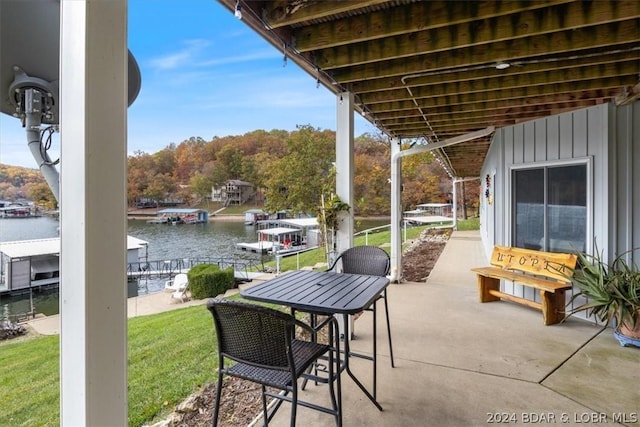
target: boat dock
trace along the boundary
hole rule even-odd
[[[203,264],[216,264],[221,269],[233,268],[235,279],[242,281],[249,281],[263,273],[256,271],[260,269],[260,263],[258,260],[215,257],[200,257],[198,258],[183,258],[164,260],[157,260],[128,263],[127,274],[129,279],[171,278],[180,273],[186,273],[191,268],[196,265]]]

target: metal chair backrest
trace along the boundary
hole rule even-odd
[[[362,274],[378,276],[385,276],[389,273],[390,265],[390,258],[386,251],[376,246],[355,246],[344,251],[339,255],[329,270],[333,270],[335,265],[340,261],[342,264],[342,272],[354,274]]]
[[[294,335],[295,319],[291,315],[269,308],[237,301],[220,299],[214,299],[207,302],[207,308],[213,315],[218,341],[218,349],[221,354],[233,360],[247,364],[275,369],[286,370],[292,370],[293,360],[290,356],[291,342]]]

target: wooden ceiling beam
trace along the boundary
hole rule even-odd
[[[477,109],[467,109],[463,108],[455,109],[442,109],[432,112],[428,115],[428,119],[434,123],[460,119],[464,120],[468,117],[485,117],[489,122],[498,116],[512,116],[518,119],[522,119],[524,115],[537,116],[539,111],[550,112],[555,110],[559,104],[563,110],[570,103],[564,102],[561,104],[557,103],[526,105],[510,106],[494,106],[493,108]],[[413,121],[417,118],[424,120],[424,115],[417,109],[407,110],[388,112],[379,112],[376,116],[378,123],[387,123],[388,120],[403,120],[405,117]],[[602,98],[598,97],[592,99],[588,99],[588,105],[593,105],[602,102]],[[575,108],[580,108],[581,104]]]
[[[315,25],[302,26],[295,31],[295,48],[300,52],[307,52],[366,41],[373,40],[473,21],[481,20],[503,15],[568,3],[570,0],[539,1],[529,2],[507,1],[498,2],[485,0],[481,1],[421,1],[387,9],[354,16],[349,16],[339,20],[319,23]]]
[[[507,113],[506,109],[500,109],[484,111],[466,112],[463,114],[443,114],[431,115],[428,117],[429,123],[435,126],[467,122],[472,124],[492,122],[490,123],[496,123],[504,119],[516,123],[529,119],[533,115],[549,115],[551,110],[538,108]],[[391,115],[379,121],[389,128],[420,123],[424,123],[424,117],[417,113],[414,115],[407,114],[395,116]]]
[[[494,114],[502,114],[506,116],[513,114],[528,114],[537,116],[536,110],[554,111],[558,108],[563,109],[574,104],[578,109],[585,105],[592,105],[606,102],[616,96],[616,90],[604,91],[597,90],[586,93],[572,94],[563,94],[552,97],[544,97],[530,98],[513,101],[497,101],[481,102],[457,107],[449,106],[438,109],[423,109],[422,113],[430,120],[435,120],[439,117],[465,117],[474,113],[485,114],[489,117]],[[377,111],[376,116],[377,121],[384,124],[386,119],[404,117],[411,113],[413,117],[418,110],[414,109],[387,111]],[[586,104],[581,103],[588,100]]]
[[[616,105],[626,105],[631,103],[639,99],[640,99],[640,83],[639,83],[625,91],[622,95],[616,98]]]
[[[474,117],[459,116],[455,119],[436,119],[432,117],[428,117],[429,125],[435,128],[452,127],[466,127],[471,126],[482,127],[486,127],[488,122],[496,128],[521,122],[523,120],[528,120],[532,118],[530,111],[525,118],[524,113],[518,114],[501,115],[491,114],[484,116],[479,115]],[[381,122],[387,129],[395,131],[405,128],[412,128],[425,126],[426,122],[422,117],[416,117],[405,121],[395,121],[386,120]],[[551,110],[535,110],[538,117],[543,116]]]
[[[502,76],[496,75],[490,78],[476,79],[461,79],[454,83],[431,85],[410,88],[411,93],[405,88],[387,91],[359,94],[360,101],[370,107],[374,104],[456,94],[466,94],[498,91],[510,91],[543,86],[552,86],[558,84],[567,84],[578,81],[584,83],[589,82],[591,87],[600,83],[600,79],[606,78],[619,79],[624,75],[624,81],[620,81],[620,85],[629,84],[637,79],[640,68],[640,59],[634,62],[630,61],[613,64],[605,64],[601,66],[568,68],[541,73],[532,73]]]
[[[290,26],[295,26],[305,22],[321,20],[342,14],[356,13],[359,10],[386,4],[390,0],[374,0],[322,1],[290,0],[271,0],[262,2],[261,3],[262,8],[261,15],[266,24],[271,28],[278,28]]]
[[[634,50],[617,53],[563,60],[525,64],[521,65],[515,64],[506,70],[498,70],[493,66],[461,72],[428,73],[408,79],[403,83],[400,77],[382,78],[349,84],[349,89],[355,93],[362,95],[368,93],[408,87],[416,87],[430,85],[439,85],[463,81],[474,81],[482,79],[499,77],[503,79],[514,78],[522,74],[544,73],[583,67],[601,67],[611,64],[618,64],[631,61],[635,63],[640,71],[640,45]]]
[[[523,38],[527,39],[559,32],[570,32],[578,29],[613,23],[640,17],[640,2],[634,0],[616,2],[617,7],[612,8],[608,2],[599,1],[585,3],[581,2],[566,4],[553,8],[546,8],[509,15],[471,21],[456,25],[451,24],[443,28],[433,29],[363,42],[327,49],[313,51],[317,66],[325,70],[377,62],[381,57],[387,60],[411,57],[417,55],[491,44],[503,41],[513,41]],[[510,58],[500,58],[506,60]]]
[[[499,60],[510,63],[523,64],[535,62],[550,58],[567,59],[573,57],[588,56],[601,51],[604,55],[615,51],[632,49],[637,46],[640,18],[613,24],[609,24],[579,29],[569,32],[562,32],[511,41],[503,41],[479,47],[471,47],[415,56],[410,58],[387,60],[382,57],[376,63],[330,70],[329,75],[343,85],[353,82],[396,76],[404,77],[418,75],[422,73],[439,71],[446,72],[481,66],[491,67]]]
[[[426,113],[432,110],[437,110],[445,107],[455,109],[465,105],[492,102],[513,104],[530,98],[569,99],[574,99],[578,97],[577,93],[603,90],[611,95],[607,96],[618,96],[623,92],[625,87],[631,87],[638,81],[638,77],[632,75],[625,79],[617,77],[591,80],[592,81],[572,81],[558,84],[517,88],[484,92],[461,93],[461,92],[417,98],[407,101],[397,101],[373,104],[365,104],[367,108],[377,114],[387,111],[409,110],[419,107]]]

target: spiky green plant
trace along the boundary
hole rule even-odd
[[[631,251],[625,252],[616,257],[611,264],[607,264],[596,246],[595,255],[578,253],[578,266],[574,271],[571,281],[580,290],[571,298],[571,303],[577,298],[582,296],[588,299],[585,303],[571,310],[569,316],[578,312],[585,311],[590,316],[594,316],[607,325],[615,318],[617,327],[623,324],[633,329],[639,320],[640,314],[640,271],[634,263],[627,263],[626,258]]]

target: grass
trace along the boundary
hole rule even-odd
[[[480,225],[479,218],[480,217],[473,217],[475,218],[470,218],[466,220],[458,220],[457,227],[457,229],[461,231],[468,230],[479,230]]]
[[[211,316],[203,306],[196,306],[163,313],[129,319],[128,346],[128,374],[129,426],[138,426],[170,412],[176,405],[202,386],[215,380],[217,367],[216,345]],[[0,344],[0,364],[2,371],[0,378],[0,393],[3,401],[0,407],[0,418],[2,425],[21,426],[59,426],[59,336],[46,336],[14,343],[10,341]]]
[[[180,402],[206,384],[215,381],[217,373],[217,351],[211,316],[203,306],[195,306],[147,316],[132,318],[128,320],[128,374],[129,426],[138,426],[168,414]],[[57,426],[59,422],[59,336],[45,336],[0,342],[0,394],[2,401],[0,408],[1,425],[20,426]],[[299,266],[312,266],[320,262],[325,262],[324,248],[299,254]],[[390,231],[382,231],[368,236],[368,244],[380,246],[390,241]],[[282,259],[282,270],[298,269],[296,256]],[[473,219],[458,222],[458,229],[477,229],[478,221]],[[407,240],[417,238],[426,226],[407,228]],[[365,245],[365,236],[355,237],[355,245]]]
[[[293,255],[282,258],[280,264],[280,271],[286,271],[295,270],[305,266],[314,266],[319,263],[326,263],[325,247],[310,250],[297,255]],[[368,234],[368,236],[361,235],[354,238],[354,246],[366,245],[381,246],[389,253],[390,232],[388,229]],[[407,228],[406,236],[407,240],[411,240],[417,238],[420,234],[428,226],[416,226]],[[264,262],[268,267],[275,268],[275,261]]]
[[[0,407],[0,419],[3,425],[20,426],[58,426],[59,419],[59,336],[54,336],[26,340],[16,343],[6,342],[0,345],[0,364],[2,371],[0,378],[0,393],[2,400]]]
[[[305,266],[313,266],[319,263],[326,263],[325,247],[304,252],[298,255],[294,255],[282,258],[280,264],[281,271],[286,271],[295,270]],[[367,245],[380,246],[388,252],[390,252],[390,232],[389,229],[372,233],[367,236],[362,235],[354,238],[354,246]],[[479,221],[476,217],[472,219],[458,221],[458,230],[479,230]],[[416,226],[414,227],[408,227],[406,231],[406,241],[408,242],[418,237],[426,229],[430,226]],[[275,268],[275,261],[264,262],[268,267]],[[407,244],[403,243],[403,249]],[[403,240],[404,238],[404,230],[403,233]]]

